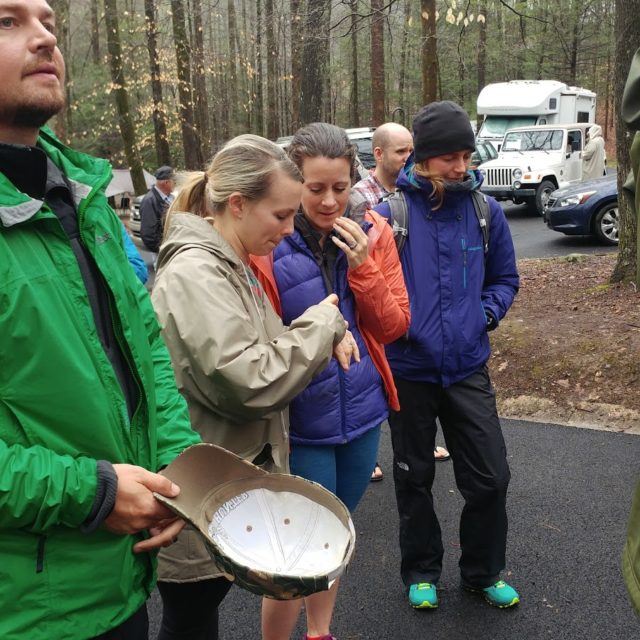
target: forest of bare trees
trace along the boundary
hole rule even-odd
[[[56,0],[52,3],[65,23],[60,42],[67,58],[69,107],[58,131],[72,143],[109,158],[116,164],[151,166],[169,162],[189,168],[197,167],[228,137],[247,130],[272,138],[292,133],[300,123],[322,119],[344,126],[376,125],[391,118],[408,124],[419,106],[433,99],[454,99],[474,115],[477,92],[486,83],[518,78],[547,78],[585,86],[600,95],[600,116],[607,131],[613,121],[613,109],[608,100],[614,79],[614,3],[608,0],[164,0]]]
[[[624,170],[630,138],[617,118],[617,108],[631,56],[640,39],[640,18],[634,0],[86,0],[51,0],[60,24],[60,45],[67,61],[67,108],[56,120],[56,132],[71,145],[132,169],[137,192],[144,191],[142,169],[167,164],[189,169],[200,168],[224,141],[241,132],[257,133],[273,139],[291,134],[303,123],[322,119],[343,126],[375,126],[390,119],[409,125],[419,106],[436,99],[456,100],[474,117],[479,90],[488,83],[513,79],[553,79],[588,88],[598,93],[598,119]],[[618,278],[628,277],[635,266],[636,220],[623,204]]]

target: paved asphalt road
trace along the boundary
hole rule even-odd
[[[387,475],[382,483],[371,484],[354,517],[357,534],[356,553],[341,588],[332,631],[339,640],[392,640],[425,638],[431,640],[623,640],[640,637],[640,622],[632,611],[621,576],[620,559],[632,490],[638,475],[640,440],[637,436],[560,426],[503,420],[503,426],[512,474],[508,504],[510,527],[505,577],[519,589],[523,602],[513,610],[493,609],[480,598],[459,589],[457,562],[459,556],[457,526],[462,501],[455,487],[451,461],[438,465],[434,493],[443,532],[445,551],[444,570],[439,587],[441,607],[436,611],[415,611],[408,606],[398,573],[397,518],[391,473],[391,450],[388,429],[383,431],[379,458]],[[246,640],[259,638],[259,598],[234,587],[221,607],[221,640]],[[160,613],[157,595],[150,602],[151,625],[154,639]],[[304,638],[301,626],[294,638]]]
[[[608,253],[617,251],[617,247],[604,246],[596,242],[595,238],[588,236],[567,236],[548,228],[539,215],[528,212],[526,205],[514,205],[510,202],[503,202],[502,205],[508,220],[518,258],[529,258],[561,256],[573,253]]]

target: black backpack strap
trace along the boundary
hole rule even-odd
[[[400,254],[406,242],[408,235],[408,207],[404,193],[401,191],[397,191],[380,201],[388,204],[390,212],[389,223],[391,224],[396,245],[399,254]],[[491,214],[489,203],[484,194],[474,190],[471,192],[474,209],[483,237],[483,247],[484,255],[487,255],[489,249]]]
[[[389,223],[391,224],[397,249],[399,256],[405,244],[408,234],[408,208],[404,193],[400,191],[396,191],[382,201],[388,204],[390,212]]]
[[[475,213],[479,223],[483,238],[483,246],[485,258],[489,249],[491,213],[489,203],[485,195],[475,190],[471,191],[473,203]]]

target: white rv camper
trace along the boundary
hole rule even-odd
[[[477,116],[486,116],[477,134],[478,141],[489,141],[499,152],[505,132],[513,128],[552,124],[585,123],[595,123],[596,105],[596,93],[582,88],[572,87],[560,82],[548,80],[515,80],[507,82],[490,84],[483,88],[477,99]]]

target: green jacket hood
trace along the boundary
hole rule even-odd
[[[43,127],[36,143],[65,175],[71,184],[74,200],[77,207],[93,193],[100,191],[109,183],[112,177],[111,166],[107,160],[94,158],[71,149],[58,140],[50,129]],[[19,192],[4,174],[0,173],[0,224],[7,228],[27,221],[42,211],[43,201],[34,199],[23,193]]]

